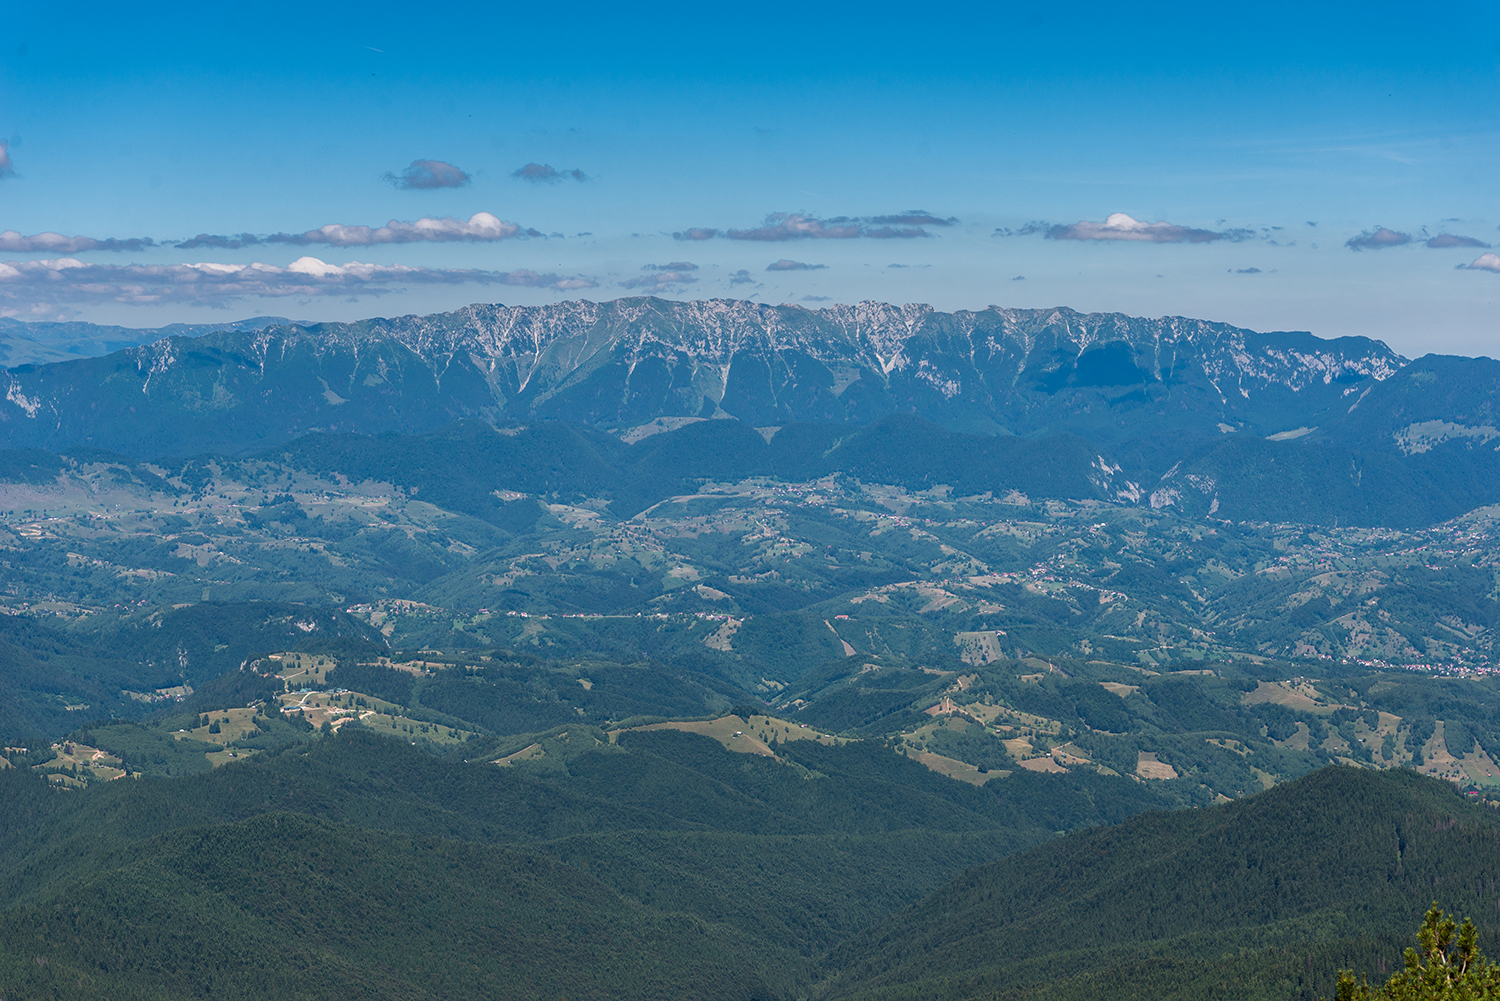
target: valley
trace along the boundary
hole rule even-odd
[[[1456,374],[1439,421],[1399,394],[1404,374],[1430,370],[1368,344],[1325,346],[1193,326],[1158,370],[1141,362],[1142,326],[1040,368],[1035,338],[1099,333],[1099,318],[1001,316],[1028,380],[1006,413],[1052,414],[1008,435],[954,411],[873,410],[865,422],[808,421],[798,409],[693,414],[652,403],[639,418],[550,419],[540,391],[524,416],[464,413],[352,430],[291,425],[184,455],[29,436],[34,425],[7,421],[0,459],[0,721],[0,997],[438,996],[667,998],[695,992],[751,999],[1085,998],[1101,983],[1189,1001],[1230,970],[1253,1000],[1326,996],[1340,967],[1381,971],[1440,881],[1464,907],[1486,883],[1500,789],[1500,501],[1473,372]],[[1307,889],[1251,915],[1238,889],[1184,888],[1215,930],[1194,930],[1152,903],[1139,933],[1119,933],[1134,885],[1167,894],[1162,859],[1202,850],[1207,865]],[[1326,832],[1350,817],[1355,856],[1375,858],[1394,809],[1409,849],[1378,893],[1328,869]],[[1243,404],[1185,404],[1193,364],[1222,381],[1228,361],[1232,354]],[[182,351],[251,334],[223,331],[151,345],[169,383]],[[1140,404],[1108,387],[1126,362],[1147,383]],[[389,334],[376,325],[326,333],[325,351]],[[557,372],[549,400],[575,399],[579,367]],[[1434,861],[1462,842],[1470,867],[1439,874]],[[1344,420],[1363,411],[1387,421],[1373,437]],[[76,361],[38,368],[45,381],[88,370]],[[201,928],[229,929],[228,944],[205,948]],[[1036,929],[1049,922],[1071,930],[1051,944]],[[1130,434],[1100,432],[1096,407]],[[923,313],[924,337],[950,321]]]

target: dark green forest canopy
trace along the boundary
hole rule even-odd
[[[1449,785],[1404,772],[1332,767],[1224,807],[1144,814],[1117,827],[1088,828],[1055,840],[1024,797],[956,783],[887,753],[809,743],[794,767],[727,752],[710,739],[668,732],[584,751],[561,770],[476,768],[353,731],[189,778],[108,783],[61,795],[17,768],[1,772],[0,979],[9,996],[46,997],[340,996],[351,989],[379,997],[573,995],[653,998],[709,990],[735,997],[987,997],[997,991],[1060,999],[1105,983],[1156,983],[1165,997],[1195,997],[1213,977],[1244,976],[1249,997],[1311,997],[1350,965],[1378,975],[1432,895],[1477,913],[1500,871],[1500,830],[1492,810],[1465,802]],[[1047,801],[1088,795],[1076,787],[1046,790]]]
[[[838,972],[834,996],[888,995],[881,986],[907,985],[891,996],[965,997],[1057,979],[1060,968],[1098,978],[1149,942],[1166,946],[1173,957],[1206,964],[1246,947],[1270,954],[1343,940],[1373,939],[1402,934],[1434,895],[1469,914],[1493,908],[1492,886],[1500,869],[1500,824],[1491,810],[1463,802],[1450,789],[1403,771],[1381,773],[1335,766],[1240,802],[1206,810],[1147,815],[1116,826],[1070,835],[1033,851],[971,871],[920,905],[837,948],[829,962]]]

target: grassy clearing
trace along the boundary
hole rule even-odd
[[[200,716],[198,726],[175,733],[177,739],[188,738],[225,747],[259,732],[253,721],[260,711],[255,707],[241,707],[232,709],[218,710]]]
[[[775,757],[775,745],[793,740],[813,740],[826,745],[848,742],[811,727],[764,715],[752,715],[748,718],[730,715],[715,720],[673,721],[645,725],[631,730],[653,730],[670,729],[702,734],[711,737],[732,752]],[[937,773],[958,781],[981,785],[993,779],[1007,777],[1011,772],[1002,770],[982,771],[975,765],[926,750],[923,745],[935,730],[950,723],[947,719],[928,724],[900,739],[898,751]],[[541,757],[544,752],[540,745],[533,744],[497,762],[504,764]],[[959,726],[965,725],[965,720],[956,720]],[[610,734],[613,741],[620,730]]]
[[[996,630],[970,632],[959,632],[955,634],[954,642],[960,649],[960,658],[963,663],[975,666],[982,666],[1003,659],[1005,655],[1000,645],[999,638],[1003,634]]]
[[[326,684],[327,675],[337,667],[337,662],[332,658],[289,652],[270,654],[268,660],[280,668],[275,672],[291,690],[314,684]]]
[[[1144,779],[1173,779],[1178,778],[1178,773],[1172,765],[1159,760],[1156,752],[1138,752],[1138,756],[1135,774]]]
[[[412,743],[423,742],[445,746],[461,744],[476,732],[404,716],[402,706],[359,692],[286,692],[278,698],[284,716],[300,716],[315,728],[322,728],[326,723],[333,732],[352,724],[386,735],[399,737]]]
[[[1260,681],[1256,690],[1243,695],[1241,700],[1244,705],[1271,703],[1285,706],[1294,711],[1330,714],[1342,706],[1324,700],[1322,696],[1312,684],[1305,682],[1272,682]]]
[[[1450,754],[1446,746],[1445,723],[1439,719],[1434,733],[1423,748],[1424,763],[1414,768],[1420,773],[1464,785],[1471,784],[1486,786],[1500,786],[1500,768],[1482,748],[1476,745],[1463,758],[1456,758]]]
[[[96,781],[111,781],[126,777],[127,773],[120,759],[96,747],[69,741],[51,745],[56,757],[49,761],[33,766],[35,770],[47,776],[50,781],[60,786],[79,788]]]
[[[829,745],[847,742],[811,727],[764,715],[752,715],[747,719],[732,714],[714,720],[698,721],[675,721],[650,724],[630,729],[643,731],[669,729],[702,734],[711,737],[733,752],[777,757],[771,744],[795,740],[812,740]],[[619,731],[611,733],[611,742]]]
[[[1062,764],[1068,767],[1093,764],[1092,759],[1088,756],[1088,752],[1072,743],[1068,742],[1053,748],[1053,757]]]
[[[1032,714],[997,706],[988,718],[997,725],[1007,725],[1027,731],[1053,736],[1059,735],[1064,727],[1059,721]],[[965,710],[973,713],[977,706],[966,706]]]
[[[232,761],[245,759],[261,752],[253,749],[233,749],[228,748],[218,751],[205,753],[205,757],[216,769]]]
[[[531,763],[564,770],[568,763],[579,755],[598,748],[609,748],[614,735],[588,725],[568,725],[545,733],[511,738],[502,741],[498,755],[489,759],[493,764],[503,767]],[[524,746],[517,746],[520,740],[527,741]]]
[[[1008,777],[1012,772],[1000,770],[982,772],[974,765],[949,757],[924,751],[909,755],[932,771],[952,779],[967,782],[974,785],[982,785],[993,779]]]
[[[495,765],[508,766],[520,762],[533,760],[544,757],[546,753],[541,743],[532,743],[518,751],[495,760]]]

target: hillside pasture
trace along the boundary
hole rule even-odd
[[[981,771],[977,766],[949,757],[927,751],[922,751],[910,756],[935,773],[974,785],[981,786],[993,779],[1008,777],[1012,772],[1003,770],[989,771]]]
[[[508,766],[520,762],[529,761],[544,757],[546,752],[541,743],[531,743],[520,750],[508,755],[499,758],[494,761],[495,765]]]
[[[1280,705],[1297,712],[1307,712],[1321,714],[1331,714],[1342,706],[1321,699],[1321,695],[1310,683],[1281,681],[1275,682],[1259,681],[1256,690],[1244,694],[1241,699],[1243,705],[1270,703]]]
[[[259,732],[253,721],[260,711],[254,707],[239,707],[231,709],[215,710],[200,717],[200,721],[206,716],[208,722],[201,722],[198,726],[177,732],[173,736],[179,739],[187,738],[224,747]]]
[[[65,741],[51,745],[56,758],[33,766],[34,770],[47,776],[48,780],[60,786],[81,787],[93,781],[111,781],[126,777],[127,772],[121,759],[99,748],[71,741]]]
[[[752,715],[745,719],[734,714],[712,720],[672,721],[656,723],[630,728],[633,732],[669,729],[700,734],[711,737],[732,752],[777,757],[771,744],[795,740],[814,740],[821,744],[832,746],[840,742],[834,736],[811,727],[764,715]],[[615,741],[619,731],[612,731],[611,742]]]
[[[1156,753],[1141,751],[1138,755],[1135,774],[1144,779],[1160,779],[1167,780],[1179,778],[1176,770],[1171,764],[1160,761]]]
[[[294,652],[283,652],[270,654],[267,659],[275,670],[275,675],[283,681],[289,690],[294,690],[311,685],[322,685],[327,683],[327,675],[338,666],[334,658]]]
[[[1463,758],[1455,758],[1446,747],[1445,721],[1438,720],[1433,735],[1423,747],[1424,764],[1414,766],[1419,773],[1464,785],[1469,784],[1495,786],[1500,785],[1500,768],[1477,742]]]
[[[393,736],[415,743],[419,741],[443,746],[456,745],[472,737],[475,731],[410,717],[402,714],[403,707],[367,694],[351,691],[305,692],[287,693],[280,696],[281,712],[287,716],[299,715],[315,728],[320,728],[326,723],[334,732],[348,725],[357,725],[387,736]]]
[[[205,753],[205,757],[215,769],[233,761],[244,760],[261,752],[254,749],[235,749],[227,747],[223,750]]]

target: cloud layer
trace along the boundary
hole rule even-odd
[[[384,179],[402,189],[418,190],[462,187],[470,183],[471,177],[459,167],[443,161],[427,159],[415,160],[398,175],[390,173],[384,174]]]
[[[147,265],[93,265],[70,258],[0,263],[0,314],[35,313],[37,305],[77,305],[107,303],[221,305],[248,297],[376,296],[420,285],[454,285],[467,283],[571,290],[598,286],[592,279],[528,271],[446,270],[352,262],[341,266],[304,256],[284,268],[260,263],[241,265],[210,263]]]
[[[822,264],[811,264],[788,259],[781,259],[767,266],[766,271],[776,272],[781,271],[791,271],[814,270],[828,267]]]
[[[467,220],[450,217],[419,219],[415,222],[391,221],[380,227],[356,225],[330,224],[298,234],[279,233],[261,237],[246,233],[233,236],[202,234],[176,245],[180,250],[201,248],[232,249],[263,244],[285,244],[297,246],[320,244],[343,247],[426,242],[492,242],[521,236],[542,237],[542,232],[503,220],[487,212],[478,212]]]
[[[1500,274],[1500,255],[1493,253],[1486,253],[1477,258],[1468,265],[1462,267],[1471,270],[1484,270]]]
[[[1080,221],[1070,225],[1056,225],[1045,229],[1045,238],[1057,240],[1140,242],[1155,243],[1204,243],[1222,240],[1241,241],[1254,235],[1251,231],[1242,229],[1215,231],[1182,226],[1166,222],[1141,222],[1124,213],[1113,213],[1103,222]],[[1034,224],[1017,231],[1016,235],[1028,235],[1042,229],[1039,225]]]
[[[588,176],[580,169],[564,170],[560,171],[549,164],[541,164],[530,162],[512,172],[511,177],[533,183],[555,183],[565,180],[573,180],[579,182],[588,181]]]
[[[1426,247],[1434,249],[1463,248],[1488,248],[1490,245],[1472,237],[1444,233],[1433,237],[1424,242]]]
[[[13,230],[0,231],[0,252],[30,253],[35,252],[70,254],[96,250],[113,251],[137,251],[156,245],[151,238],[99,239],[81,236],[68,237],[58,233],[48,232],[27,236]]]
[[[674,240],[701,241],[718,237],[741,241],[778,242],[807,239],[906,239],[932,236],[924,226],[949,226],[957,224],[957,218],[941,218],[921,210],[914,210],[906,213],[865,217],[840,216],[823,219],[800,213],[774,213],[767,216],[762,225],[749,229],[724,229],[697,227],[673,233]]]
[[[0,179],[15,176],[15,172],[11,158],[8,151],[8,141],[0,141]]]
[[[1354,251],[1376,250],[1409,244],[1413,241],[1413,237],[1407,233],[1395,231],[1378,225],[1373,231],[1366,231],[1346,241],[1345,246]]]
[[[920,209],[897,214],[873,216],[866,221],[873,225],[918,226],[927,226],[948,227],[956,225],[960,222],[957,217],[942,218]]]
[[[201,233],[194,237],[173,245],[178,249],[198,249],[202,248],[221,249],[239,249],[245,247],[260,245],[267,241],[259,236],[249,233],[228,236]]]

